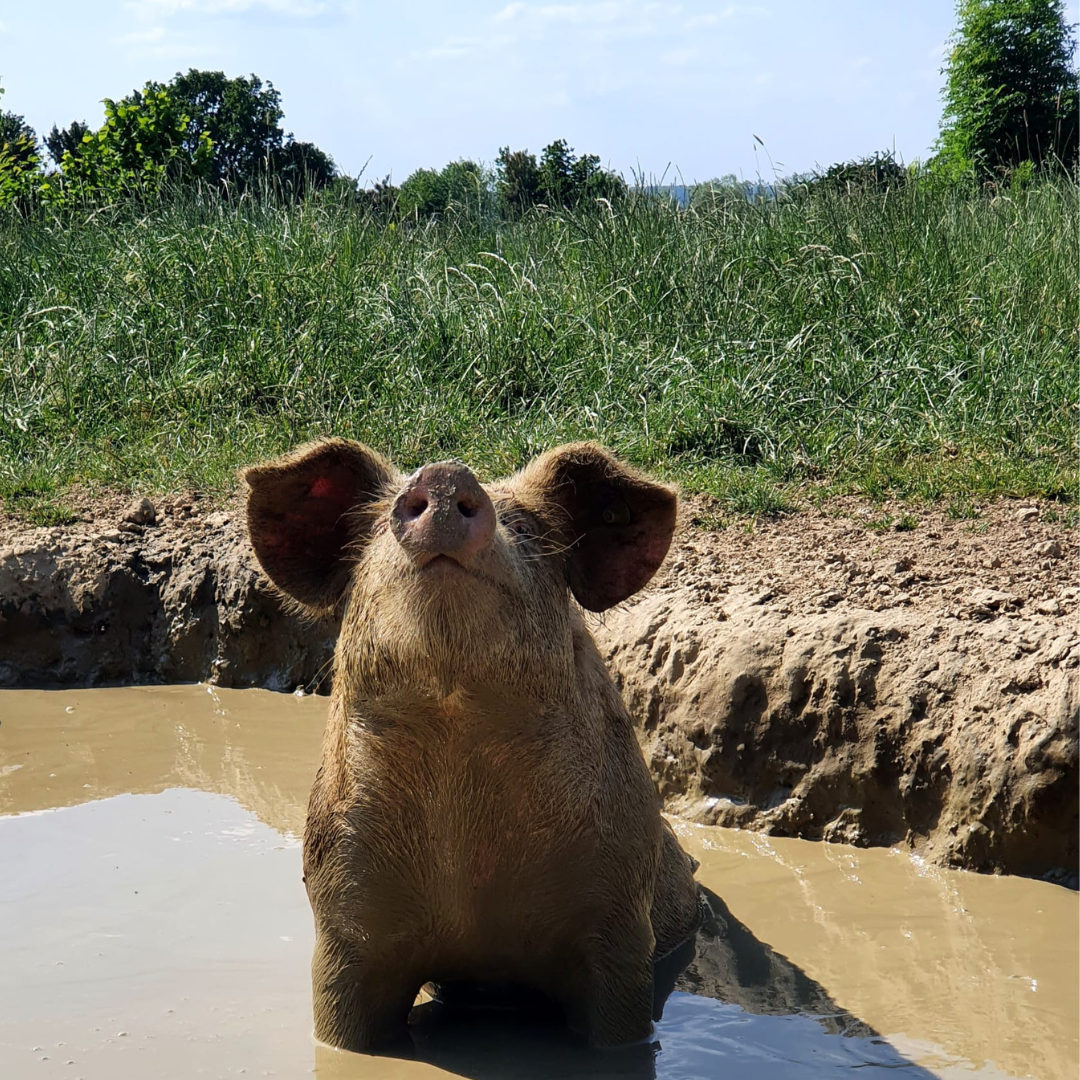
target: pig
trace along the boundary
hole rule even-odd
[[[676,520],[677,493],[625,465],[594,443],[571,443],[544,453],[511,477],[484,486],[460,460],[428,464],[406,478],[379,454],[356,442],[333,438],[244,470],[250,540],[259,563],[280,594],[307,613],[336,613],[341,620],[322,756],[310,799],[304,839],[304,877],[317,931],[312,967],[315,1036],[333,1047],[368,1052],[405,1034],[408,1014],[422,985],[517,986],[539,992],[560,1006],[570,1027],[595,1046],[611,1046],[648,1038],[653,1026],[654,961],[693,937],[702,916],[693,864],[666,821],[626,709],[580,611],[603,612],[643,589],[666,557]]]

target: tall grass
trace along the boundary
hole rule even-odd
[[[538,450],[568,439],[600,439],[631,459],[745,510],[768,510],[814,490],[914,497],[1008,493],[1075,499],[1077,471],[1077,186],[1061,178],[1008,198],[921,182],[884,194],[816,194],[787,202],[755,204],[729,198],[693,211],[642,196],[579,214],[538,211],[513,224],[458,217],[425,225],[391,224],[341,204],[226,203],[207,195],[180,198],[143,216],[107,211],[75,221],[8,218],[0,221],[0,495],[13,507],[79,480],[162,490],[188,485],[217,491],[230,486],[236,467],[325,432],[357,437],[391,455],[401,467],[455,454],[490,475],[515,468]]]

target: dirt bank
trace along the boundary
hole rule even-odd
[[[954,521],[940,511],[907,511],[840,501],[821,511],[712,531],[700,527],[708,508],[692,504],[668,563],[649,591],[596,623],[595,634],[641,727],[642,744],[669,809],[700,821],[858,844],[907,844],[937,863],[1075,879],[1078,855],[1078,665],[1076,536],[1036,505],[1000,502],[970,521]],[[335,628],[286,616],[257,578],[235,506],[202,513],[199,499],[180,497],[149,508],[96,499],[77,524],[48,529],[0,519],[0,687],[215,680],[223,686],[286,689],[324,684]],[[890,517],[914,529],[890,529]]]

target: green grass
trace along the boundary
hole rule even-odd
[[[766,514],[797,506],[808,493],[949,501],[963,517],[965,501],[1005,494],[1077,501],[1077,186],[1058,179],[1009,199],[923,183],[882,195],[828,195],[770,206],[727,201],[695,213],[643,198],[585,214],[538,212],[515,224],[453,219],[423,227],[388,224],[342,205],[227,205],[209,197],[185,197],[143,216],[106,211],[73,221],[0,218],[0,495],[11,508],[51,505],[73,481],[161,491],[189,486],[215,493],[232,487],[236,468],[326,432],[362,439],[407,469],[434,458],[459,455],[490,477],[563,440],[593,438],[690,489],[712,493],[731,511]]]

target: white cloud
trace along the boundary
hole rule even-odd
[[[174,60],[206,62],[207,58],[221,54],[222,50],[218,44],[211,44],[185,32],[175,30],[159,24],[125,34],[115,39],[116,44],[125,48],[130,57],[153,57]]]
[[[515,2],[500,10],[493,18],[493,22],[502,22],[512,20],[527,9],[527,4],[520,2]]]
[[[118,45],[147,45],[161,41],[165,36],[166,32],[163,26],[155,26],[147,30],[131,32],[116,39]]]
[[[660,59],[661,63],[672,66],[683,66],[690,63],[697,58],[699,52],[696,46],[692,46],[684,48],[673,50],[661,54]]]
[[[657,18],[670,19],[678,13],[681,5],[637,0],[602,0],[594,3],[532,5],[520,2],[511,3],[493,16],[493,22],[513,22],[539,29],[562,25],[603,28],[623,24],[639,23]]]
[[[771,14],[769,10],[762,7],[737,4],[728,4],[723,9],[691,17],[685,21],[684,26],[688,29],[701,29],[719,26],[723,22],[743,16],[762,17],[767,17]]]
[[[425,51],[428,57],[453,59],[499,49],[511,44],[513,39],[505,34],[494,36],[450,36],[441,44]]]
[[[262,10],[287,17],[308,18],[324,14],[332,7],[323,0],[133,0],[125,6],[139,17],[150,20],[170,17],[181,12],[215,15],[238,15],[254,10]]]
[[[562,22],[577,25],[591,24],[589,25],[607,24],[627,18],[632,14],[631,8],[639,6],[615,0],[608,0],[608,2],[589,4],[563,4],[542,6],[535,9],[536,18],[544,22]]]

